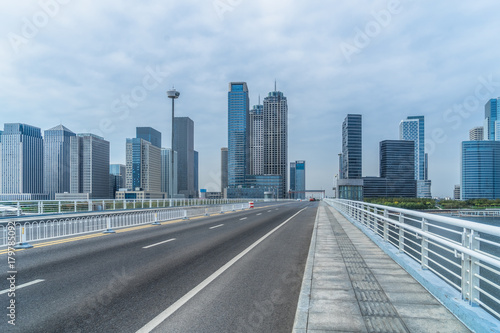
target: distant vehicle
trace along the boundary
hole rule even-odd
[[[314,198],[309,198],[309,201],[316,201],[316,199]]]

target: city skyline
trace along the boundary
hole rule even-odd
[[[500,3],[484,0],[461,4],[401,1],[397,9],[387,16],[388,6],[386,0],[366,3],[353,2],[338,4],[320,2],[276,1],[233,2],[224,12],[217,11],[212,2],[201,3],[188,0],[182,3],[153,1],[144,4],[122,3],[119,9],[112,3],[98,3],[91,7],[79,2],[65,2],[46,22],[38,24],[30,35],[26,34],[25,22],[33,23],[33,17],[44,10],[35,1],[5,4],[6,15],[0,24],[4,36],[0,50],[2,116],[5,123],[21,122],[48,129],[59,123],[77,132],[96,133],[111,143],[111,163],[125,163],[125,152],[121,147],[128,134],[138,126],[153,126],[164,135],[162,147],[171,148],[164,140],[170,137],[170,104],[165,92],[173,86],[182,93],[176,104],[176,115],[191,117],[197,125],[195,145],[200,154],[200,187],[217,192],[220,184],[219,148],[227,145],[227,82],[246,81],[251,88],[250,105],[257,104],[258,95],[272,91],[275,78],[279,89],[287,93],[289,108],[289,161],[303,159],[308,161],[307,185],[313,188],[324,188],[331,196],[341,135],[338,130],[346,113],[364,114],[363,175],[378,175],[378,142],[387,139],[398,139],[398,122],[410,115],[425,115],[429,170],[433,196],[452,196],[454,185],[460,182],[460,141],[467,140],[469,128],[483,125],[484,104],[490,99],[500,96],[500,70],[496,65],[500,49],[494,42],[499,30],[495,14],[500,8]],[[367,27],[379,28],[366,34]]]

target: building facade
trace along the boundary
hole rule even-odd
[[[341,158],[342,164],[340,178],[343,179],[360,179],[362,176],[362,115],[358,114],[348,114],[345,119],[342,125],[342,154]]]
[[[120,190],[121,189],[125,188],[126,166],[122,164],[111,164],[110,167],[110,198],[116,198],[116,192]]]
[[[480,126],[472,128],[469,132],[469,141],[480,141],[484,140],[484,128],[481,126]]]
[[[195,163],[194,158],[194,122],[188,117],[174,117],[174,135],[173,150],[177,152],[177,161],[178,159],[177,170],[178,194],[183,195],[187,198],[193,198],[196,196],[194,167]]]
[[[177,177],[178,169],[177,170],[178,161],[177,152],[171,150],[173,149],[162,148],[161,153],[161,192],[167,193],[167,198],[173,198],[177,193]],[[172,151],[174,154],[174,165],[173,180],[172,177],[172,170],[171,172],[172,165]]]
[[[153,128],[149,127],[136,127],[136,138],[140,138],[145,140],[151,143],[152,145],[157,147],[161,149],[161,132],[160,132]]]
[[[287,196],[288,162],[288,111],[287,98],[279,91],[274,91],[269,93],[263,102],[264,139],[264,175],[280,175],[282,180],[281,193],[278,193],[278,198],[284,198]]]
[[[362,167],[362,115],[358,114],[348,114],[344,120],[342,126],[342,152],[339,156],[339,171],[336,182],[336,196],[341,199],[358,200],[362,200],[363,196]]]
[[[126,188],[130,191],[142,190],[152,192],[161,192],[161,148],[155,146],[148,141],[140,138],[130,138],[126,140]]]
[[[425,152],[425,123],[424,116],[410,116],[405,120],[401,120],[399,129],[400,136],[400,140],[406,140],[415,142],[414,155],[415,164],[414,168],[415,172],[415,179],[417,182],[417,197],[422,198],[431,198],[431,182],[428,178],[428,156]]]
[[[223,147],[222,149],[221,147],[221,191],[223,197],[224,195],[225,190],[228,186],[228,149],[227,147]]]
[[[461,182],[460,186],[461,194],[460,196],[462,200],[485,198],[483,199],[500,199],[500,141],[464,141],[462,144],[461,171]]]
[[[305,199],[306,183],[306,167],[305,169],[306,164],[304,160],[298,160],[300,161],[290,162],[290,183],[291,199]],[[300,193],[293,193],[298,192]]]
[[[44,175],[43,179],[44,187],[44,191],[48,196],[48,200],[54,200],[56,193],[70,192],[70,138],[77,135],[62,125],[57,126],[44,131]]]
[[[42,195],[44,190],[43,185],[44,170],[43,165],[44,158],[43,153],[43,140],[40,128],[20,123],[5,123],[1,138],[1,194],[33,194]]]
[[[490,99],[485,106],[485,112],[484,135],[484,140],[494,141],[496,136],[495,127],[495,123],[498,119],[498,116],[500,104],[499,103],[500,99]]]
[[[228,103],[228,186],[233,187],[244,186],[245,182],[245,175],[249,173],[250,163],[249,140],[250,130],[249,121],[250,123],[249,108],[249,94],[246,82],[229,82]]]
[[[263,105],[254,105],[250,112],[250,174],[257,175],[264,174],[264,128],[263,109]]]
[[[85,133],[70,137],[70,193],[88,193],[90,199],[105,199],[109,198],[109,189],[110,143],[103,138],[93,134]]]
[[[414,171],[414,141],[396,140],[385,140],[380,143],[380,178],[387,178],[387,189],[386,196],[391,197],[408,197],[412,198],[417,197],[417,189]]]

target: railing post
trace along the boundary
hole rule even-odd
[[[17,205],[17,216],[20,216],[21,214],[21,210],[20,203],[18,200]]]
[[[92,204],[91,200],[88,200],[88,211],[92,211]]]
[[[152,225],[160,225],[162,224],[158,222],[157,212],[155,212],[154,215],[154,223],[153,221]]]
[[[61,201],[58,201],[58,213],[61,213]]]
[[[74,212],[77,212],[77,202],[78,201],[74,200]]]
[[[400,253],[404,252],[404,228],[400,226],[399,229],[399,242],[398,246],[399,250]],[[404,224],[404,217],[400,212],[399,217],[399,222],[400,224]]]
[[[475,259],[468,254],[462,253],[462,283],[461,281],[462,297],[463,299],[468,301],[470,305],[474,306],[478,306],[477,300],[479,299],[479,292],[477,288],[479,288],[479,278],[476,276],[479,276],[479,266],[475,263]],[[474,230],[470,229],[464,228],[462,236],[462,245],[467,248],[474,251],[478,249],[479,245],[479,241],[475,239],[475,234]]]
[[[429,247],[428,241],[426,235],[428,231],[428,227],[427,220],[423,217],[421,228],[423,232],[421,244],[421,266],[424,270],[428,269],[428,245]]]
[[[111,227],[111,220],[109,216],[106,218],[106,222],[107,228],[103,233],[107,234],[110,233],[115,233],[115,232]]]
[[[383,221],[383,237],[384,241],[388,242],[388,222],[385,220],[388,219],[388,210],[386,209],[384,209],[384,215],[385,219]]]
[[[184,209],[184,215],[183,219],[186,220],[188,220],[189,219],[187,215],[187,211],[188,210]]]
[[[43,201],[40,201],[40,214],[43,214],[44,212],[44,205]]]

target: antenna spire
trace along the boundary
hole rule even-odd
[[[276,80],[275,78],[275,83],[274,87],[275,93],[277,91],[276,84]]]

